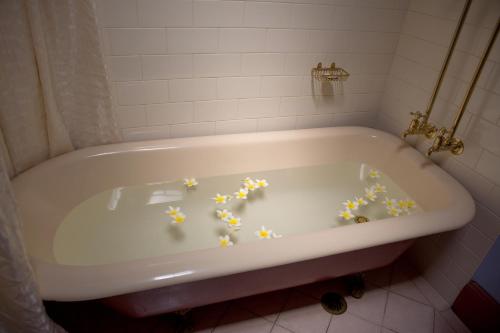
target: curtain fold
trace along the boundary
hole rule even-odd
[[[110,90],[99,42],[95,11],[92,0],[1,0],[0,5],[0,332],[64,332],[61,328],[52,322],[45,313],[22,240],[22,231],[9,178],[14,176],[50,158],[75,149],[120,141],[120,134],[113,116]]]

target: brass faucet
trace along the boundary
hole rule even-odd
[[[446,128],[447,127],[442,127],[438,132],[431,147],[428,150],[426,155],[430,157],[433,152],[447,151],[451,151],[451,153],[455,155],[459,155],[463,153],[464,149],[464,144],[462,140],[453,136],[454,133]]]
[[[423,134],[426,138],[430,139],[434,137],[437,131],[437,129],[435,126],[428,122],[427,116],[418,111],[416,112],[412,112],[410,113],[413,117],[407,129],[402,133],[402,137],[405,138],[409,135],[419,135]]]

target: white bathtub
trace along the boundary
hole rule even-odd
[[[460,184],[418,152],[396,137],[374,129],[355,127],[333,128],[177,139],[110,145],[79,150],[48,161],[24,173],[13,180],[14,187],[24,225],[23,232],[42,296],[46,300],[69,301],[100,299],[129,315],[142,316],[201,305],[297,285],[374,268],[390,263],[409,247],[414,238],[462,227],[472,219],[475,209],[472,198]],[[349,225],[265,241],[246,242],[228,249],[214,248],[99,265],[66,265],[58,263],[53,252],[54,235],[60,223],[71,210],[84,200],[102,191],[123,186],[178,179],[190,174],[199,178],[227,174],[251,172],[333,163],[342,159],[365,162],[383,171],[417,202],[423,211],[416,214]],[[337,214],[336,207],[332,207],[332,216]]]

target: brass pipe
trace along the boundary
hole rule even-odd
[[[449,64],[451,58],[455,48],[457,41],[463,26],[465,22],[465,19],[470,8],[472,0],[466,0],[464,7],[457,26],[455,30],[453,38],[443,65],[439,74],[438,80],[434,89],[428,106],[423,118],[423,122],[427,122],[429,118],[431,113],[439,91]]]
[[[490,38],[487,46],[481,58],[479,65],[477,67],[470,85],[469,86],[467,93],[460,107],[460,109],[455,119],[450,131],[450,137],[454,136],[460,122],[468,104],[478,80],[485,63],[486,63],[487,59],[492,48],[498,35],[500,28],[500,19],[499,19],[496,26],[495,30],[492,34]]]
[[[460,17],[445,59],[440,71],[438,79],[434,88],[428,105],[424,114],[419,111],[410,113],[413,117],[407,129],[402,133],[402,137],[405,138],[409,135],[417,135],[422,134],[429,139],[433,138],[438,130],[433,124],[429,123],[429,119],[435,102],[440,89],[451,58],[464,23],[471,4],[472,0],[466,0]]]

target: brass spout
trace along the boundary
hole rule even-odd
[[[444,127],[442,127],[437,134],[432,145],[428,150],[426,156],[430,157],[432,153],[436,152],[445,151],[451,151],[451,153],[455,155],[459,155],[463,153],[464,149],[464,144],[462,140],[453,136],[453,132]]]
[[[402,137],[405,138],[409,135],[423,135],[427,138],[430,139],[434,137],[437,130],[435,126],[426,120],[424,115],[420,112],[411,112],[410,115],[414,116],[409,125],[407,129],[402,133]]]

